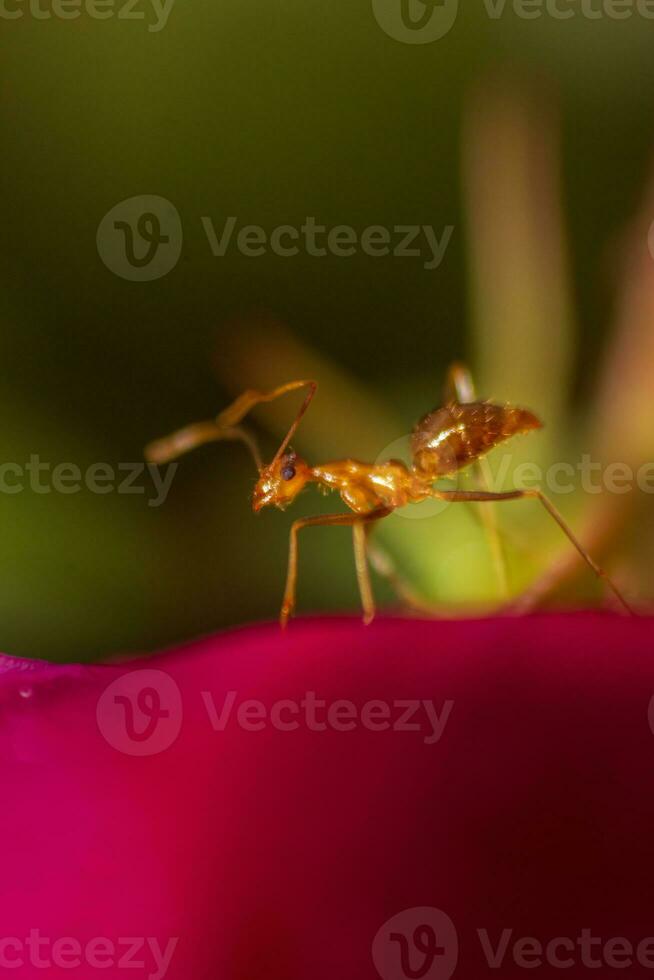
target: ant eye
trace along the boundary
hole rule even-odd
[[[294,466],[289,464],[283,467],[281,471],[281,476],[285,481],[289,481],[293,479],[296,474],[296,470]]]

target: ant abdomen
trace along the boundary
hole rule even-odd
[[[416,425],[411,436],[411,446],[414,473],[431,481],[452,474],[471,463],[511,436],[541,427],[541,423],[535,415],[527,410],[506,405],[497,405],[486,402],[452,403],[427,413]]]

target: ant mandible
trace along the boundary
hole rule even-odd
[[[542,427],[538,418],[528,410],[508,405],[475,400],[472,378],[466,368],[455,363],[449,370],[446,404],[426,414],[414,427],[411,439],[412,465],[396,460],[371,465],[350,458],[312,467],[289,447],[291,441],[316,392],[316,380],[294,380],[265,393],[247,389],[213,420],[192,424],[145,447],[148,461],[157,464],[168,462],[190,450],[211,441],[239,440],[245,443],[253,455],[259,474],[251,502],[255,513],[270,504],[284,510],[310,481],[337,491],[351,512],[298,519],[291,525],[286,585],[280,615],[280,624],[285,627],[295,608],[299,530],[320,525],[352,526],[354,555],[365,624],[373,620],[375,609],[368,564],[368,532],[377,523],[398,508],[432,498],[446,502],[491,502],[533,498],[539,500],[595,574],[606,582],[628,614],[633,612],[615,584],[584,548],[553,504],[539,488],[504,491],[438,489],[433,483],[479,461],[489,451],[509,437]],[[284,394],[306,387],[307,394],[283,441],[269,465],[263,465],[255,440],[239,424],[255,405],[270,402]]]

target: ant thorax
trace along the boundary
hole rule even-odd
[[[393,460],[379,464],[369,464],[350,459],[346,459],[318,466],[312,468],[312,478],[325,487],[339,492],[346,505],[356,513],[365,514],[380,508],[395,509],[415,500],[420,490],[415,477],[401,461]]]

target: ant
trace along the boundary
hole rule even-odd
[[[539,488],[504,491],[440,489],[433,485],[442,477],[450,477],[469,464],[478,464],[486,453],[511,436],[542,428],[542,423],[529,409],[476,400],[471,376],[465,367],[457,363],[449,369],[445,405],[429,412],[415,425],[411,438],[412,465],[408,466],[396,459],[374,465],[349,458],[311,467],[289,445],[316,392],[316,380],[293,380],[266,393],[247,389],[213,420],[192,424],[145,447],[148,461],[157,464],[168,462],[194,448],[211,441],[238,440],[244,442],[252,454],[259,473],[251,504],[256,513],[269,504],[285,510],[307,483],[314,482],[329,490],[337,490],[351,512],[298,519],[291,525],[287,576],[280,616],[281,627],[285,627],[295,608],[299,530],[316,525],[352,526],[355,564],[365,624],[373,620],[375,609],[368,564],[370,557],[368,535],[373,526],[398,508],[432,498],[447,502],[485,503],[533,498],[544,506],[594,573],[606,582],[626,612],[633,613],[626,600],[604,570],[592,559],[550,500]],[[255,405],[270,402],[287,393],[307,388],[306,396],[281,445],[269,465],[263,465],[255,440],[239,424]],[[392,578],[392,570],[377,559],[377,569]]]

